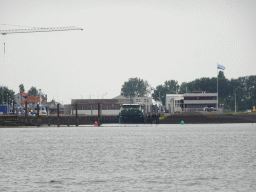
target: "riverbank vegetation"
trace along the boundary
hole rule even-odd
[[[256,75],[241,77],[234,79],[227,79],[225,76],[223,71],[219,71],[218,78],[218,87],[219,101],[219,105],[231,111],[235,111],[235,102],[236,104],[236,112],[240,111],[243,112],[248,109],[252,109],[253,106],[256,106]],[[209,93],[217,93],[217,77],[213,77],[211,78],[207,77],[203,77],[190,82],[183,82],[180,84],[175,80],[167,80],[161,85],[156,86],[152,94],[153,99],[156,101],[161,102],[164,107],[166,94],[176,94],[191,93],[194,91],[205,91]],[[121,94],[129,98],[138,95],[142,96],[146,96],[152,90],[147,81],[139,78],[131,78],[126,82],[125,81],[121,89]]]
[[[230,110],[235,112],[235,102],[236,104],[236,111],[244,111],[248,109],[252,109],[252,106],[256,106],[256,75],[252,76],[240,77],[236,79],[232,79],[230,80],[226,78],[223,71],[219,71],[218,82],[219,104],[226,108],[232,109]],[[210,78],[206,77],[203,77],[190,82],[184,82],[179,85],[177,81],[173,80],[165,81],[163,85],[157,86],[152,96],[155,101],[161,101],[162,104],[165,105],[165,94],[174,94],[178,93],[180,94],[187,93],[191,93],[194,91],[205,91],[209,93],[217,93],[217,77]]]

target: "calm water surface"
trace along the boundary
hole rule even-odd
[[[12,128],[0,128],[0,191],[131,191],[247,191],[256,191],[256,124],[219,124],[203,125],[104,125],[100,127],[78,127]]]

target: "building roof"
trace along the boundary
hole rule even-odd
[[[130,99],[122,95],[120,95],[113,98],[114,99]]]
[[[114,104],[118,103],[118,99],[72,99],[71,102],[71,104],[99,104],[97,103],[104,104]]]
[[[208,91],[193,91],[193,93],[206,93]]]
[[[20,92],[20,95],[24,97],[24,96],[28,96],[28,94],[24,92]]]
[[[27,101],[29,103],[38,103],[39,102],[37,98],[33,95],[31,95],[24,101]]]
[[[209,97],[218,96],[218,93],[184,93],[183,96],[186,97]]]
[[[44,103],[45,102],[45,98],[42,94],[41,96],[41,102]],[[35,97],[38,99],[38,103],[40,99],[40,96],[38,95]]]

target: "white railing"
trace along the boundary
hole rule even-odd
[[[183,107],[182,112],[203,112],[207,113],[208,112],[212,112],[220,114],[224,113],[223,112],[223,108],[220,108],[216,109],[218,108],[214,108],[207,110],[206,110],[203,108],[186,108],[184,109]]]

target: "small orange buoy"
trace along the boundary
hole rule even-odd
[[[98,126],[98,122],[96,121],[95,120],[94,126]]]

